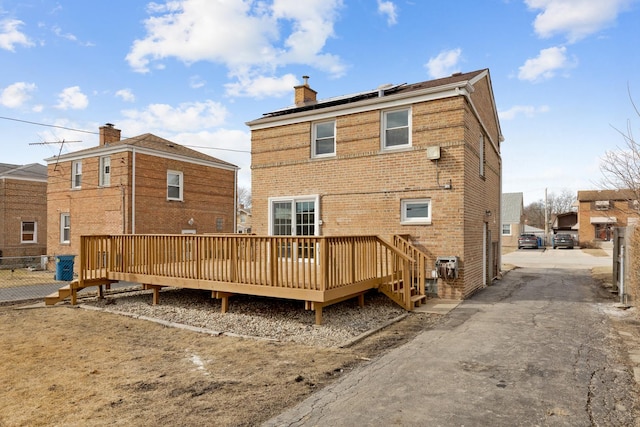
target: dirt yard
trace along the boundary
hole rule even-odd
[[[178,425],[255,426],[281,412],[361,363],[405,342],[435,323],[434,316],[416,313],[348,348],[320,348],[295,344],[201,334],[117,315],[67,306],[18,310],[16,306],[0,306],[0,346],[2,350],[0,360],[0,427],[58,425],[70,426],[103,425],[143,426]]]

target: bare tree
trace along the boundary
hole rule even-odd
[[[640,200],[640,143],[636,142],[632,130],[631,121],[628,119],[626,132],[613,127],[622,136],[624,143],[622,147],[618,147],[617,150],[606,151],[601,161],[600,168],[603,178],[600,185],[604,188],[607,188],[630,191],[630,199],[636,200]],[[633,100],[629,90],[629,96],[632,105],[637,116],[640,117],[640,112]]]
[[[524,214],[528,225],[538,228],[544,229],[545,219],[545,204],[547,211],[547,218],[550,222],[555,215],[568,212],[574,210],[573,205],[577,198],[576,194],[565,188],[560,194],[551,193],[547,194],[547,198],[546,205],[544,200],[540,200],[531,203],[524,208]]]
[[[252,201],[251,196],[251,190],[250,188],[242,187],[238,187],[237,189],[237,193],[238,201],[239,205],[243,205],[245,208],[250,209]]]

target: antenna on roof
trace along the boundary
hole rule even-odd
[[[45,141],[37,143],[29,143],[29,145],[43,145],[60,144],[60,147],[55,166],[54,167],[54,171],[58,170],[57,169],[60,154],[65,143],[74,143],[83,142],[79,140],[67,141],[64,139],[61,141]]]

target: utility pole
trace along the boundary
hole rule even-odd
[[[545,188],[545,192],[544,213],[544,228],[545,242],[545,247],[548,236],[548,231],[549,233],[548,226],[548,205],[547,188]]]

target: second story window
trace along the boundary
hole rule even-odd
[[[37,223],[33,221],[25,221],[21,223],[21,243],[37,243]]]
[[[316,123],[313,125],[312,146],[312,157],[322,157],[333,156],[336,154],[335,141],[335,121],[330,121],[326,122]]]
[[[81,188],[82,174],[82,161],[74,161],[72,164],[72,188]]]
[[[110,156],[105,156],[100,158],[100,165],[99,185],[105,187],[110,186],[110,174],[111,170],[110,165]]]
[[[183,173],[175,171],[167,171],[167,200],[172,200],[183,201]]]
[[[383,139],[382,145],[384,149],[389,149],[402,148],[411,146],[410,117],[411,109],[402,109],[402,110],[383,111],[382,123]]]

